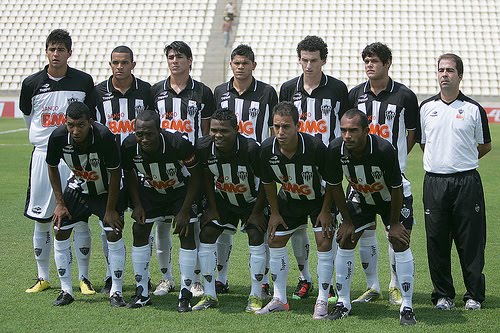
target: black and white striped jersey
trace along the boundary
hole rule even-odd
[[[348,92],[345,83],[333,77],[323,74],[319,86],[313,90],[310,95],[304,88],[303,75],[302,75],[286,82],[281,86],[279,100],[282,101],[290,101],[294,103],[298,109],[300,121],[300,131],[320,138],[326,146],[335,138],[340,136],[340,118],[347,109],[348,105]]]
[[[398,151],[398,157],[401,169],[404,174],[406,169],[408,150],[406,137],[407,135],[407,130],[419,131],[419,110],[417,97],[411,90],[402,84],[394,81],[390,79],[386,88],[377,95],[374,95],[371,90],[369,80],[353,88],[349,93],[349,103],[350,107],[355,107],[364,112],[368,117],[371,134],[375,134],[389,141]]]
[[[336,185],[342,182],[344,175],[352,189],[349,199],[353,199],[361,204],[378,205],[391,201],[391,190],[402,186],[402,178],[397,156],[397,151],[388,141],[374,134],[369,134],[363,155],[360,159],[354,158],[344,144],[342,138],[338,138],[331,142],[327,150],[326,162],[328,166],[325,178],[326,182],[332,185]]]
[[[74,144],[66,126],[60,126],[52,133],[49,139],[46,161],[49,166],[56,167],[62,158],[74,174],[68,180],[67,186],[88,195],[95,196],[108,192],[109,178],[108,170],[112,170],[120,168],[120,158],[118,146],[116,144],[114,135],[102,124],[94,122],[91,126],[87,139],[88,143],[86,149],[82,151]]]
[[[263,142],[261,156],[262,183],[269,183],[275,181],[282,184],[281,189],[286,193],[287,199],[300,200],[314,200],[322,197],[324,193],[324,188],[322,184],[325,171],[325,157],[326,147],[320,139],[304,133],[298,133],[298,146],[295,154],[290,160],[281,153],[278,140],[274,137],[269,138]]]
[[[278,97],[274,88],[268,84],[264,83],[253,78],[250,87],[240,95],[233,86],[234,77],[231,80],[216,87],[214,91],[215,103],[217,108],[226,108],[234,112],[237,117],[239,132],[246,136],[254,139],[259,142],[262,142],[270,136],[270,129],[273,125],[272,116],[272,110],[278,101]]]
[[[157,83],[151,88],[152,97],[155,109],[159,112],[161,119],[161,128],[168,129],[185,133],[194,145],[197,139],[203,136],[201,127],[202,119],[209,119],[215,110],[214,100],[212,92],[206,85],[189,77],[186,88],[177,94],[170,84],[170,77]]]
[[[121,146],[122,166],[124,171],[136,170],[138,175],[140,185],[146,188],[150,188],[161,194],[170,194],[175,190],[184,186],[190,175],[188,169],[195,166],[197,163],[194,147],[191,143],[182,133],[165,130],[160,131],[160,144],[158,149],[155,153],[150,154],[142,150],[136,139],[135,135],[131,135],[126,138]]]
[[[96,112],[95,119],[109,128],[112,133],[116,135],[118,144],[122,143],[128,135],[134,132],[134,128],[135,118],[138,113],[146,109],[154,109],[150,91],[151,85],[146,82],[134,77],[131,87],[123,94],[112,85],[112,76],[95,86],[96,108]]]
[[[54,130],[59,126],[65,124],[66,107],[74,101],[84,102],[92,111],[94,108],[94,85],[92,77],[88,74],[73,68],[68,67],[66,74],[63,78],[55,80],[49,77],[47,71],[48,65],[42,70],[29,76],[23,81],[20,95],[19,106],[27,121],[29,132],[29,141],[36,147],[46,150],[49,137]]]
[[[233,151],[229,154],[222,154],[215,146],[211,137],[207,136],[203,137],[196,145],[197,157],[204,168],[209,170],[214,179],[215,191],[224,201],[234,206],[243,207],[247,207],[256,201],[259,183],[260,167],[259,161],[260,151],[260,144],[251,138],[246,137],[241,134],[237,134],[235,145]]]

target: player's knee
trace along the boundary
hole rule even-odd
[[[258,246],[264,243],[264,234],[257,229],[251,228],[247,228],[247,232],[249,244],[251,246]]]
[[[109,242],[114,242],[118,241],[122,238],[122,234],[120,231],[118,234],[112,231],[106,231],[106,237]]]
[[[408,249],[409,248],[409,244],[407,245],[404,243],[394,239],[390,239],[390,241],[395,252],[402,252]]]
[[[149,238],[151,230],[151,224],[146,224],[134,223],[133,226],[133,245],[137,247],[143,246],[149,244]]]
[[[54,232],[55,239],[59,241],[67,240],[70,237],[72,229],[68,229],[70,230],[59,230]]]
[[[204,227],[203,228],[200,233],[200,242],[204,243],[211,244],[215,243],[222,232],[222,231],[216,228],[211,224],[210,223]]]

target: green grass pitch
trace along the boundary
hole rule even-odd
[[[53,258],[51,264],[51,284],[53,289],[37,294],[27,294],[23,291],[34,283],[36,267],[32,251],[33,223],[23,216],[31,149],[26,133],[23,120],[0,118],[0,223],[2,230],[0,234],[0,288],[3,306],[0,312],[0,332],[7,332],[147,332],[156,331],[179,332],[353,332],[400,332],[398,308],[388,304],[386,291],[389,280],[387,245],[382,228],[378,229],[380,256],[379,273],[384,299],[373,304],[354,304],[352,316],[339,322],[313,321],[312,316],[315,297],[300,301],[290,300],[290,312],[258,317],[244,312],[249,290],[248,253],[246,235],[239,233],[235,236],[229,276],[230,293],[219,297],[220,307],[214,310],[180,314],[176,312],[177,292],[165,296],[152,298],[153,305],[142,309],[111,308],[106,295],[83,296],[78,292],[77,267],[73,264],[75,303],[62,308],[52,306],[59,284]],[[500,228],[496,225],[500,220],[500,179],[497,172],[500,164],[500,125],[490,124],[493,140],[492,151],[480,161],[480,170],[485,190],[488,221],[487,234],[486,265],[485,270],[487,285],[486,300],[481,311],[464,311],[461,298],[465,290],[457,257],[453,257],[453,273],[457,294],[457,309],[443,313],[432,308],[430,301],[431,284],[427,266],[425,235],[422,206],[422,154],[418,146],[411,152],[407,175],[412,183],[416,222],[412,236],[412,249],[415,259],[415,273],[414,306],[418,323],[416,327],[403,328],[407,330],[428,332],[498,332],[500,312],[500,244]],[[93,238],[90,277],[96,288],[100,290],[105,272],[97,221],[93,219],[90,224]],[[127,301],[132,297],[135,287],[130,255],[132,241],[130,216],[127,216],[125,238],[127,249],[127,263],[124,281],[124,296]],[[351,294],[353,299],[365,290],[364,276],[356,254],[356,265]],[[290,271],[288,285],[288,295],[292,293],[298,274],[293,256],[290,251]],[[173,267],[177,285],[180,279],[177,259],[178,239],[174,236]],[[154,254],[151,263],[151,272],[153,284],[161,278]],[[312,275],[316,275],[316,253],[313,246],[310,260]]]

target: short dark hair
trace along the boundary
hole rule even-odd
[[[134,60],[134,57],[133,52],[129,47],[124,45],[121,45],[116,47],[112,50],[111,55],[114,53],[125,53],[129,54],[131,62],[135,61]]]
[[[79,119],[84,118],[88,120],[90,120],[92,117],[90,109],[85,103],[78,101],[77,101],[70,103],[66,110],[66,118]]]
[[[390,61],[392,61],[392,52],[390,48],[386,45],[382,43],[378,42],[376,42],[366,46],[363,50],[361,54],[361,56],[363,60],[367,57],[371,57],[376,56],[381,60],[384,65],[388,63]]]
[[[183,54],[188,58],[192,59],[192,53],[191,49],[189,45],[182,41],[175,41],[165,46],[164,51],[165,55],[168,56],[169,51],[173,50],[174,52],[178,53]]]
[[[297,107],[291,102],[287,101],[283,101],[275,105],[273,109],[273,119],[275,115],[284,116],[291,116],[293,120],[294,125],[297,125],[299,120],[299,113]]]
[[[343,117],[350,119],[357,117],[361,118],[360,119],[360,124],[361,128],[367,128],[369,125],[367,115],[362,111],[356,108],[352,108],[348,110],[343,114],[342,118],[345,118]]]
[[[148,121],[153,121],[158,129],[160,129],[160,117],[159,113],[153,110],[147,109],[145,109],[137,114],[136,116],[136,120],[140,120],[145,122]]]
[[[462,59],[457,55],[452,53],[444,53],[446,54],[442,54],[438,59],[438,67],[439,69],[439,64],[442,59],[451,59],[455,62],[458,75],[461,76],[463,75],[464,68]]]
[[[231,56],[231,60],[233,60],[235,56],[242,56],[246,57],[253,62],[255,62],[255,57],[254,53],[252,49],[249,45],[244,44],[240,44],[232,51]]]
[[[297,54],[300,60],[301,56],[301,51],[307,51],[312,52],[319,51],[320,53],[320,57],[323,61],[327,58],[328,52],[327,44],[325,43],[323,39],[317,36],[307,36],[301,41],[300,41],[297,47]]]
[[[56,29],[52,31],[51,32],[46,39],[45,48],[47,51],[49,44],[64,44],[68,51],[71,51],[72,45],[72,40],[70,35],[68,31],[61,29]]]
[[[211,118],[212,120],[225,121],[229,121],[232,128],[237,128],[238,125],[237,122],[236,114],[232,111],[226,108],[221,108],[217,110],[212,114]]]

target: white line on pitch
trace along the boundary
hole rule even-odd
[[[28,131],[27,130],[26,128],[21,128],[17,129],[4,131],[1,131],[0,134],[6,134],[18,132],[24,131]]]

